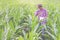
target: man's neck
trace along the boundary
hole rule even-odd
[[[43,10],[43,8],[42,8],[38,10]]]

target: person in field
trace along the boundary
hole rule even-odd
[[[43,8],[42,4],[38,4],[38,9],[35,13],[35,16],[39,17],[38,18],[38,22],[42,24],[42,25],[46,25],[48,15],[47,10]]]
[[[38,9],[35,13],[35,17],[36,15],[38,17],[38,21],[39,23],[38,27],[42,26],[40,25],[44,26],[42,29],[42,37],[41,35],[42,40],[45,40],[44,34],[46,33],[44,32],[46,28],[47,19],[48,15],[47,10],[43,8],[42,4],[38,4]]]

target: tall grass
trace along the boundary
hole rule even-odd
[[[59,0],[57,1],[55,0],[48,1],[48,0],[45,1],[43,0],[40,1],[41,0],[35,1],[34,0],[31,2],[30,0],[29,1],[27,0],[27,1],[25,1],[23,0],[22,2],[21,0],[9,0],[10,1],[6,0],[4,1],[4,0],[2,0],[0,1],[0,40],[38,40],[39,38],[41,39],[39,36],[41,36],[41,34],[39,34],[41,32],[38,33],[33,31],[34,31],[36,28],[34,27],[39,26],[37,25],[38,24],[38,20],[37,17],[35,17],[34,13],[38,9],[36,8],[36,4],[41,3],[43,4],[44,8],[46,8],[48,12],[48,19],[47,20],[49,21],[47,22],[47,27],[49,27],[50,28],[50,30],[46,31],[47,33],[46,37],[47,37],[46,39],[48,40],[60,40],[60,36],[59,35],[60,35],[60,32],[59,31],[60,31],[60,27],[59,26],[60,26],[60,8],[59,7],[60,7]],[[41,29],[41,28],[38,28]],[[52,30],[50,31],[50,30]],[[48,35],[48,34],[50,34]],[[49,35],[51,35],[49,36]],[[50,37],[51,36],[51,38]],[[49,31],[49,32],[48,31]],[[52,39],[51,39],[52,38]]]

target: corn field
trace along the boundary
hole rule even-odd
[[[60,40],[60,0],[0,0],[0,40]],[[37,4],[42,4],[45,9],[47,9],[48,13],[48,15],[46,29],[44,29],[45,31],[40,31],[42,30],[43,26],[39,26],[37,17],[35,17],[34,13],[37,9]],[[42,32],[46,33],[43,35],[44,37],[44,39],[40,38],[42,37],[42,35],[41,32]]]

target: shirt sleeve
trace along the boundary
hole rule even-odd
[[[36,17],[38,15],[38,11],[36,11],[35,14]]]
[[[48,15],[48,13],[46,9],[46,18]]]
[[[45,15],[47,18],[48,14],[47,10],[45,10],[45,11]]]

